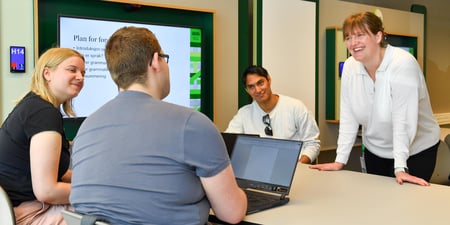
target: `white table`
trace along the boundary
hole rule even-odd
[[[243,220],[268,225],[353,225],[389,225],[394,224],[405,225],[431,225],[450,224],[450,187],[436,184],[426,187],[410,184],[398,185],[394,178],[372,175],[349,171],[320,171],[309,169],[307,165],[299,164],[297,168],[290,195],[290,202],[286,205],[249,215]]]

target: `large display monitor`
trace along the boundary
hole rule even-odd
[[[129,26],[142,27],[151,30],[157,37],[165,54],[170,55],[170,74],[171,91],[169,95],[162,100],[201,111],[201,95],[202,74],[201,68],[202,60],[201,56],[202,48],[202,40],[201,36],[202,32],[201,28],[135,23],[111,20],[107,20],[95,18],[77,17],[65,15],[58,15],[58,46],[75,49],[84,55],[86,65],[85,84],[83,89],[80,93],[73,101],[74,109],[78,117],[87,117],[105,103],[118,94],[118,88],[111,78],[108,71],[104,54],[105,44],[114,31],[122,27]]]

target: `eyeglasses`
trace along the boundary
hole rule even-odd
[[[158,53],[159,57],[164,58],[167,64],[168,62],[169,64],[169,55],[167,54],[159,53],[159,55]]]
[[[264,123],[266,125],[265,130],[264,129],[266,135],[271,136],[273,136],[273,131],[271,125],[271,121],[269,115],[270,114],[267,114],[262,117],[263,124]]]

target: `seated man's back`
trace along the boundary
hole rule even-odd
[[[209,212],[210,207],[198,177],[212,175],[224,169],[229,163],[226,151],[215,127],[210,124],[207,118],[197,112],[153,99],[144,93],[128,91],[119,94],[117,98],[108,103],[84,122],[74,142],[73,151],[73,170],[71,202],[78,211],[116,219],[112,222],[119,224],[133,223],[144,224],[154,221],[158,224],[189,224],[189,221],[206,221],[208,214],[199,212]]]

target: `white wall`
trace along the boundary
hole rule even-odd
[[[262,64],[268,71],[272,78],[272,86],[274,93],[291,96],[300,100],[305,104],[314,116],[315,114],[316,99],[315,92],[316,79],[315,66],[316,37],[315,33],[316,3],[312,2],[296,0],[284,0],[282,5],[279,0],[264,0],[262,8]]]
[[[0,112],[1,118],[0,125],[15,104],[15,100],[17,100],[23,96],[29,88],[29,82],[31,74],[34,68],[34,46],[33,42],[34,38],[33,27],[33,1],[29,0],[20,0],[8,1],[2,0],[0,3],[0,82]],[[9,68],[9,46],[13,46],[11,45],[26,46],[26,65],[27,63],[26,73],[10,73]]]

